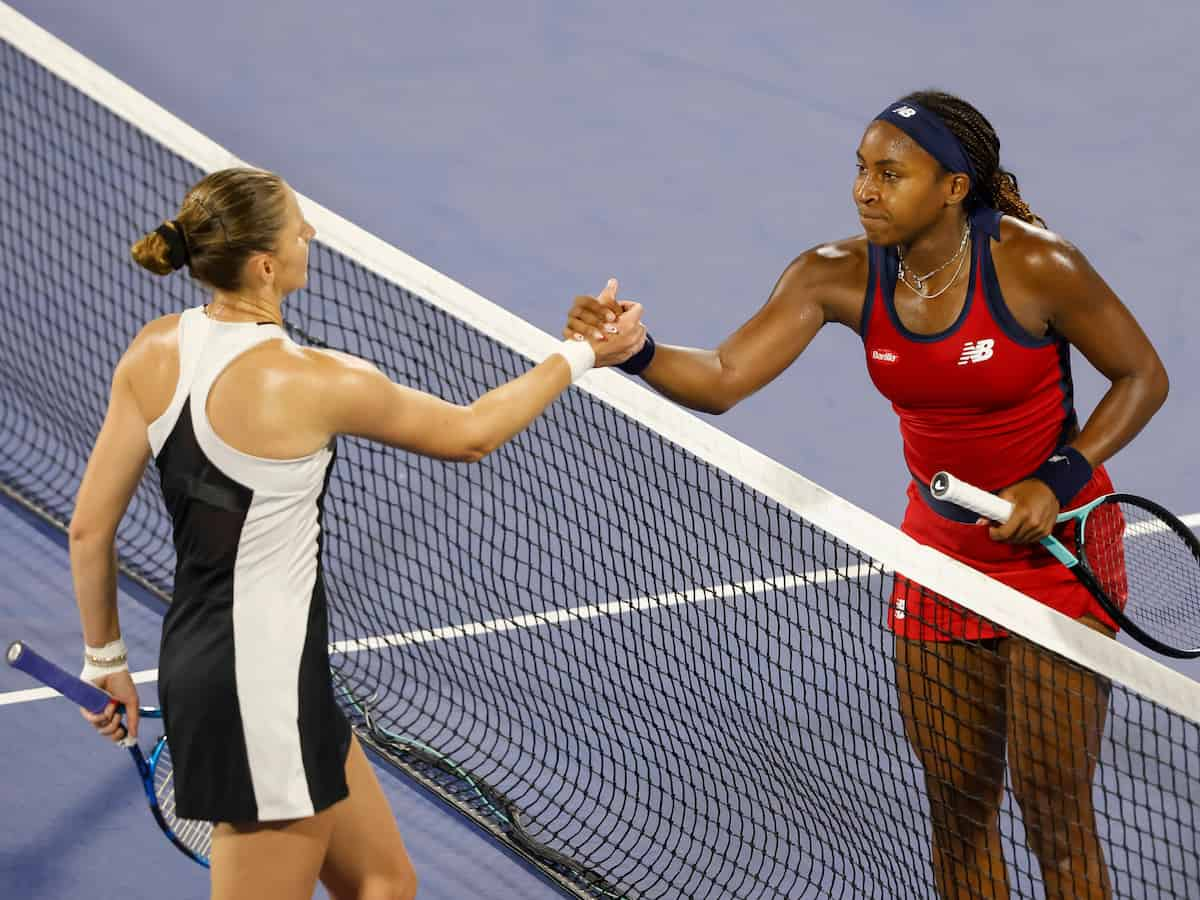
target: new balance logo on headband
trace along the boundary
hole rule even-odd
[[[916,115],[916,110],[909,106],[900,106],[893,110],[893,112],[905,118],[910,118]]]
[[[991,358],[994,353],[994,339],[989,338],[976,341],[968,341],[964,343],[958,365],[983,362]]]

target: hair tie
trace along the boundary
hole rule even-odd
[[[183,228],[177,220],[173,220],[169,223],[164,223],[154,230],[164,239],[168,247],[168,260],[173,270],[177,270],[190,263],[191,258]]]

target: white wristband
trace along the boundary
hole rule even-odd
[[[572,382],[577,381],[582,375],[593,367],[595,363],[595,354],[594,350],[588,341],[564,340],[554,352],[564,357],[570,366],[572,378]]]
[[[121,637],[100,647],[84,646],[84,665],[79,677],[83,680],[90,681],[120,671],[128,671],[127,647]]]

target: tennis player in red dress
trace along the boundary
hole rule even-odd
[[[965,100],[939,92],[919,92],[889,105],[867,128],[858,147],[853,197],[865,233],[810,249],[787,266],[766,304],[714,350],[657,345],[649,336],[623,367],[681,405],[721,414],[772,380],[797,358],[825,323],[840,323],[862,335],[870,377],[899,414],[906,464],[912,476],[903,531],[1105,634],[1114,626],[1070,574],[1034,542],[1051,532],[1058,512],[1112,489],[1102,464],[1141,430],[1166,398],[1168,383],[1161,361],[1138,323],[1077,248],[1045,228],[1020,195],[1016,178],[1000,166],[998,137],[988,120]],[[1048,898],[1109,898],[1111,886],[1092,807],[1092,782],[1109,699],[1106,682],[897,575],[888,620],[896,636],[896,687],[907,736],[924,770],[932,824],[932,868],[942,898],[1007,898],[1009,893],[998,822],[1007,765]],[[998,526],[928,495],[928,478],[943,468],[1014,503],[1010,521]],[[1068,349],[1072,345],[1111,383],[1081,430],[1075,414]],[[623,307],[579,296],[569,314],[564,336],[599,340]]]
[[[1021,481],[1077,435],[1068,342],[1055,333],[1035,337],[1011,316],[998,282],[991,246],[1000,237],[1002,214],[989,210],[973,217],[959,259],[964,269],[968,266],[966,301],[950,326],[934,334],[916,333],[904,325],[895,305],[899,266],[896,248],[870,245],[868,282],[861,329],[870,377],[899,415],[906,464],[912,475],[903,531],[1076,619],[1086,614],[1113,630],[1116,626],[1082,584],[1039,545],[999,542],[978,526],[978,515],[932,497],[927,487],[936,471],[946,470],[971,483],[999,490]],[[897,579],[888,623],[899,637],[927,640],[996,638],[1005,632],[901,577]],[[1073,507],[1113,490],[1103,466],[1096,466],[1087,482],[1069,498]]]

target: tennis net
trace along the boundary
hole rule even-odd
[[[1034,850],[1053,856],[1094,818],[1105,867],[1071,883],[1070,897],[1111,883],[1113,897],[1196,897],[1199,883],[1200,705],[1195,684],[922,547],[868,515],[616,374],[591,373],[523,435],[476,466],[445,464],[344,438],[326,501],[324,546],[335,682],[360,736],[413,778],[536,864],[564,890],[585,897],[925,897],[953,872],[963,896],[989,896],[988,878],[1006,880],[1014,897],[1045,897],[1046,881]],[[91,443],[102,420],[111,368],[143,322],[205,301],[187,278],[151,279],[128,260],[131,240],[172,212],[190,183],[238,160],[0,4],[0,305],[0,483],[11,496],[65,527]],[[399,382],[463,403],[522,371],[553,339],[306,200],[321,239],[312,247],[310,285],[284,308],[295,339],[368,357]],[[1003,731],[1003,707],[988,672],[1033,696],[1037,687],[1057,687],[1060,698],[1044,717],[1104,726],[1093,747],[1057,746],[1053,734],[1008,734],[1010,758],[1018,741],[1052,747],[1033,774],[997,783],[1002,874],[966,859],[991,787],[977,785],[950,801],[943,784],[1006,758],[999,731],[983,730],[968,747],[962,722],[977,714]],[[885,612],[896,570],[1026,637],[1027,654],[982,644],[955,658],[920,650],[898,674]],[[123,570],[169,599],[174,559],[156,478],[147,472],[117,537]],[[930,784],[906,734],[901,704],[922,699],[941,740],[942,780]],[[1086,797],[1035,809],[1039,786],[1064,782],[1070,765],[1095,766]]]

